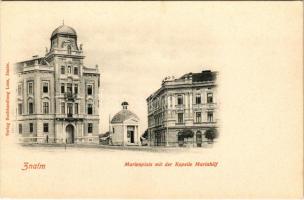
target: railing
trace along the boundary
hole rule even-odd
[[[196,141],[196,139],[194,138],[189,138],[188,140],[172,142],[162,141],[158,141],[153,138],[153,139],[149,141],[149,140],[147,141],[148,145],[148,146],[155,147],[160,146],[167,147],[165,146],[172,147],[207,147],[218,141],[215,140],[211,141],[207,139],[203,139],[200,141]]]
[[[167,85],[177,85],[186,84],[190,84],[192,83],[192,79],[188,79],[186,80],[182,79],[178,80],[180,79],[176,79],[174,80],[170,80],[162,82],[162,86]]]
[[[26,144],[37,144],[42,143],[47,144],[60,143],[64,143],[66,142],[65,139],[61,138],[56,138],[49,136],[50,137],[44,136],[21,136],[18,138],[19,142],[19,143]],[[80,142],[91,143],[98,143],[99,141],[99,136],[87,135],[85,136],[79,137],[75,137],[74,139],[75,143],[77,142],[82,143]]]
[[[68,54],[68,50],[67,49],[53,48],[47,55],[51,53]],[[68,55],[82,55],[83,51],[79,50],[81,51],[75,50],[71,50],[71,53]]]
[[[186,108],[186,105],[184,104],[177,104],[176,106],[175,104],[175,109],[180,110],[182,110]]]
[[[38,136],[23,136],[19,137],[19,143],[25,144],[29,144],[46,143],[55,143],[55,139],[54,137]]]
[[[68,92],[64,93],[64,95],[65,99],[74,101],[77,97],[77,93]]]
[[[75,138],[75,142],[78,143],[93,143],[98,144],[99,142],[99,136],[94,136],[86,135],[88,136],[79,137]]]

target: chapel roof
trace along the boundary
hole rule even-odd
[[[127,108],[128,104],[127,102],[123,102],[121,105],[123,106],[123,109],[116,114],[114,116],[111,121],[111,123],[122,123],[127,120],[131,118],[135,118],[139,120],[139,117],[135,114],[129,110]]]

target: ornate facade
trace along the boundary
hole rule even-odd
[[[188,73],[177,79],[170,77],[163,80],[161,88],[147,98],[148,114],[148,137],[149,145],[154,146],[186,146],[186,145],[199,147],[208,141],[205,136],[206,130],[217,129],[217,116],[216,112],[217,108],[217,88],[216,82],[217,72],[212,72],[208,70],[200,73]],[[184,137],[180,137],[182,132],[186,132]]]
[[[82,44],[78,45],[76,31],[72,28],[63,24],[53,31],[50,39],[51,43],[50,50],[46,49],[46,53],[44,57],[33,56],[33,58],[16,64],[15,68],[18,82],[17,95],[17,128],[22,142],[45,143],[98,143],[99,125],[99,103],[100,73],[97,65],[94,67],[86,67],[83,62],[85,57],[82,48]]]

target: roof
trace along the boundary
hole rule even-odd
[[[74,29],[71,27],[65,25],[61,25],[52,32],[51,38],[57,34],[65,34],[72,35],[76,36],[76,32],[75,29]]]
[[[192,82],[197,82],[214,81],[216,78],[216,72],[213,72],[209,70],[205,70],[200,73],[189,73],[184,75],[179,79],[183,79],[188,78],[192,76]]]
[[[107,132],[99,135],[99,137],[107,137],[111,134],[110,133],[108,130]]]
[[[203,70],[202,72],[198,73],[192,73],[192,72],[185,74],[179,78],[165,81],[163,81],[161,88],[160,88],[155,92],[152,94],[147,98],[146,97],[146,101],[148,101],[158,95],[167,88],[178,87],[184,86],[185,83],[186,87],[189,87],[189,84],[192,84],[194,86],[196,85],[194,84],[199,84],[203,83],[210,84],[210,83],[214,84],[217,78],[217,76],[218,72],[209,70]],[[169,83],[167,87],[166,83]]]
[[[114,116],[111,121],[111,123],[122,123],[127,120],[131,118],[137,118],[139,120],[138,116],[132,112],[126,109],[124,109],[120,111],[116,114]]]

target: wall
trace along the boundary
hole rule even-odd
[[[110,131],[113,131],[113,127],[115,130],[114,134],[113,132],[111,133],[112,139],[113,146],[114,145],[124,145],[124,128],[123,124],[111,124],[112,130]]]

